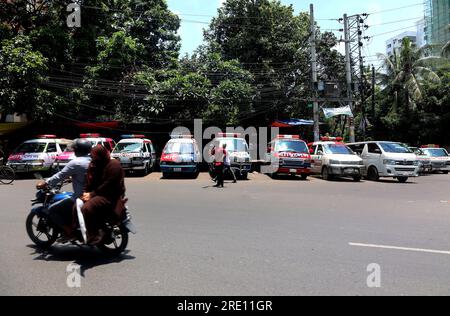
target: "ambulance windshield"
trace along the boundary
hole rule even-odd
[[[47,145],[46,143],[34,142],[27,142],[29,143],[24,143],[18,147],[15,153],[21,154],[30,153],[42,153],[44,152]]]

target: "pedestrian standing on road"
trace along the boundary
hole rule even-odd
[[[233,178],[233,183],[237,183],[237,179],[235,174],[231,166],[231,161],[230,156],[228,152],[227,150],[226,152],[227,144],[225,144],[227,143],[223,144],[223,150],[226,151],[225,159],[224,166],[225,171],[229,171],[231,174]]]
[[[225,149],[222,147],[218,146],[213,149],[211,153],[214,157],[214,168],[216,176],[217,182],[218,183],[214,187],[223,188],[224,186],[224,164],[227,153]]]

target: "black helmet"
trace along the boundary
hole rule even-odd
[[[89,140],[83,139],[77,139],[72,143],[71,147],[77,157],[79,157],[88,156],[90,153],[92,148],[92,144]]]

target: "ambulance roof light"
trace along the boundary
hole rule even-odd
[[[321,137],[321,141],[329,141],[342,142],[344,139],[341,137],[330,137],[326,136],[328,137]]]
[[[48,134],[44,135],[38,135],[37,138],[40,139],[55,139],[58,137],[55,135],[51,135]]]
[[[420,148],[427,149],[437,149],[441,148],[439,145],[431,144],[427,145],[420,146],[422,147]]]
[[[100,134],[96,133],[83,133],[85,134],[80,134],[80,137],[83,138],[99,138],[100,136]]]
[[[121,135],[121,138],[124,139],[144,139],[145,137],[145,135],[139,135],[132,134],[128,135]]]
[[[241,138],[242,136],[242,134],[238,133],[219,133],[218,132],[217,137],[228,138]]]
[[[277,139],[291,139],[300,140],[300,136],[298,135],[277,135]]]
[[[192,135],[184,135],[174,134],[176,135],[171,135],[171,138],[174,139],[191,139],[195,137]]]

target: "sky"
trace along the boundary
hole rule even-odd
[[[386,51],[385,43],[388,39],[408,30],[416,31],[416,22],[424,16],[424,9],[422,0],[348,0],[280,0],[283,4],[288,5],[292,4],[296,14],[305,11],[309,11],[309,3],[315,4],[315,15],[318,23],[322,30],[332,30],[340,39],[344,34],[338,31],[343,26],[336,21],[328,20],[341,18],[346,13],[350,15],[361,13],[373,13],[368,20],[368,26],[372,25],[366,32],[365,36],[375,36],[365,45],[364,52],[367,64],[378,63],[375,55]],[[170,9],[181,17],[182,21],[179,33],[182,40],[181,54],[191,54],[203,41],[203,30],[212,17],[216,15],[218,8],[227,0],[167,0]],[[343,44],[337,50],[344,52]]]

